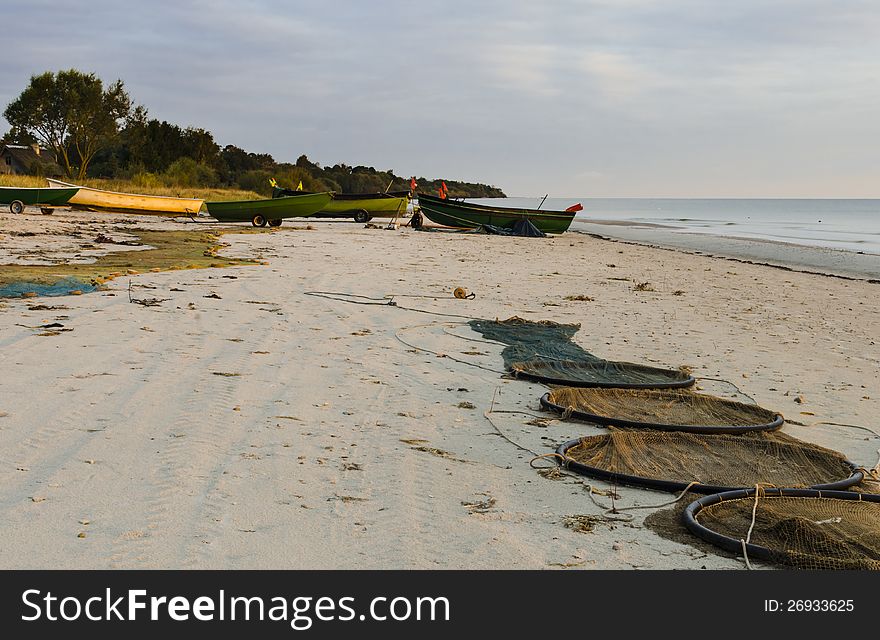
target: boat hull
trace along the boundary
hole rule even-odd
[[[0,187],[0,204],[8,205],[15,201],[19,201],[28,206],[48,205],[55,206],[65,205],[75,196],[79,189],[78,187],[66,188],[31,188],[9,187]]]
[[[278,220],[295,217],[307,217],[312,215],[328,204],[333,196],[330,192],[285,197],[246,201],[205,202],[209,214],[222,222],[251,222],[255,216],[261,216],[267,220]]]
[[[79,188],[78,193],[70,199],[69,204],[81,208],[119,212],[177,216],[178,215],[197,215],[204,202],[200,199],[181,198],[161,196],[134,194],[108,191],[87,187],[79,187],[55,180],[48,179],[50,186],[58,187]]]
[[[575,212],[509,208],[481,205],[420,194],[418,198],[420,211],[435,224],[456,228],[471,229],[486,225],[510,229],[518,220],[528,219],[533,225],[544,233],[557,234],[565,232],[571,225]]]
[[[385,194],[381,193],[353,194],[334,194],[333,199],[324,207],[313,215],[317,217],[351,217],[364,211],[369,217],[395,217],[405,215],[408,201],[408,192],[392,192]],[[276,187],[273,191],[273,198],[296,195],[304,193]]]

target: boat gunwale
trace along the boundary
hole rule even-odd
[[[266,198],[247,200],[208,201],[204,201],[207,208],[211,205],[239,205],[237,206],[253,205],[256,203],[278,203],[288,198],[298,198],[302,196],[281,196],[277,198]],[[330,195],[330,200],[332,200],[332,192],[316,192],[312,193],[303,194],[303,196],[321,196]],[[267,206],[267,204],[262,204],[260,208]]]
[[[499,215],[520,216],[537,216],[549,218],[573,219],[577,212],[573,212],[553,210],[545,210],[521,208],[510,208],[466,202],[462,200],[457,200],[443,199],[425,194],[420,194],[416,197],[419,199],[419,206],[422,207],[422,197],[427,198],[428,208],[433,204],[452,206],[453,208],[472,209],[481,213],[486,212],[495,213]]]
[[[83,186],[79,186],[61,181],[47,178],[47,181],[51,184],[53,182],[63,185],[69,185],[65,188],[76,188],[78,189],[123,196],[131,196],[147,198],[153,198],[195,203],[197,202],[204,203],[205,199],[191,198],[187,198],[175,196],[167,196],[148,194],[141,194],[125,192],[119,192],[91,187]]]
[[[37,196],[42,192],[55,192],[49,200],[41,200],[38,198],[32,202],[23,196],[14,199],[7,202],[0,200],[0,204],[6,205],[18,200],[22,201],[25,206],[37,207],[41,206],[54,207],[67,206],[70,200],[77,195],[79,188],[74,186],[70,187],[21,187],[9,185],[0,185],[0,189],[12,191],[26,191],[37,192]],[[73,192],[68,196],[59,202],[59,198],[63,198],[63,194],[58,192]],[[24,203],[24,198],[30,201]]]
[[[390,199],[399,200],[409,197],[410,191],[402,191],[382,192],[352,193],[346,193],[332,192],[334,201],[374,200]],[[320,192],[297,191],[274,186],[272,198],[300,195],[313,195]]]

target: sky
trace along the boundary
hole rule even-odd
[[[509,195],[601,197],[880,197],[880,3],[873,0],[460,0],[284,1],[261,0],[91,1],[0,0],[0,14],[7,25],[25,25],[3,30],[4,53],[0,60],[0,111],[23,90],[32,74],[69,68],[92,72],[108,82],[121,77],[134,101],[146,106],[151,117],[210,130],[218,143],[271,154],[279,161],[294,161],[301,153],[322,164],[368,165],[402,174],[496,184]],[[9,127],[0,117],[0,134]]]

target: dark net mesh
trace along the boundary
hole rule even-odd
[[[502,356],[506,368],[518,376],[546,382],[576,386],[639,387],[650,387],[655,388],[685,386],[693,384],[694,380],[687,372],[660,368],[631,363],[604,360],[586,351],[571,340],[579,329],[580,324],[561,324],[549,321],[534,322],[515,317],[503,321],[473,320],[468,324],[485,338],[505,345]]]
[[[880,570],[880,503],[872,501],[839,499],[822,497],[791,497],[762,495],[759,491],[757,496],[722,501],[705,507],[696,513],[695,518],[700,525],[735,542],[746,539],[752,527],[749,543],[765,549],[768,560],[792,567],[813,570],[846,569]]]
[[[585,474],[601,477],[613,474],[623,482],[673,490],[683,488],[694,481],[704,486],[691,489],[703,493],[763,485],[792,488],[822,486],[844,487],[856,483],[861,478],[854,476],[853,467],[840,453],[776,432],[753,432],[746,434],[702,434],[664,431],[611,429],[607,434],[584,437],[560,453],[577,464],[568,467]],[[656,481],[676,486],[657,487]]]
[[[547,396],[545,405],[564,414],[604,424],[666,428],[680,427],[685,430],[726,431],[771,429],[781,427],[782,419],[776,413],[757,406],[683,390],[621,389],[605,389],[564,387],[552,390]]]

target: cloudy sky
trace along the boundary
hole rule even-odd
[[[217,141],[291,161],[303,153],[323,164],[365,164],[403,174],[480,181],[498,185],[511,195],[630,196],[880,197],[880,4],[873,0],[461,0],[285,1],[259,0],[91,1],[2,0],[4,54],[0,58],[0,110],[18,94],[33,73],[72,67],[94,72],[107,81],[121,77],[135,100],[147,106],[151,117],[210,129]]]

